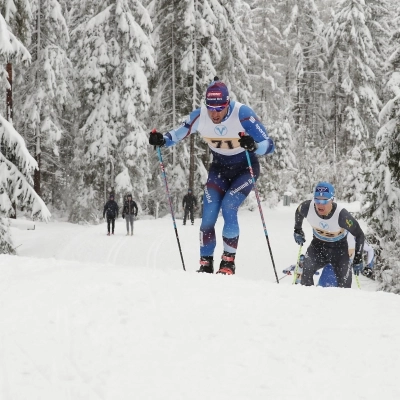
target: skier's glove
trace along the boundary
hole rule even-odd
[[[366,276],[364,277],[372,278],[373,274],[373,273],[372,269],[367,266],[366,266],[362,272],[362,275]]]
[[[250,152],[254,152],[258,147],[256,143],[252,137],[243,133],[239,133],[240,138],[239,141],[240,146]]]
[[[154,129],[150,132],[149,140],[149,144],[154,146],[157,147],[161,147],[165,145],[165,141],[164,137],[161,133]]]
[[[358,276],[363,269],[363,264],[362,262],[358,264],[355,264],[354,261],[352,266],[353,270],[353,273]]]
[[[299,245],[303,245],[304,244],[306,240],[305,239],[305,235],[302,229],[294,229],[294,238],[295,242]]]
[[[356,253],[354,257],[353,263],[352,265],[354,274],[358,276],[362,271],[364,267],[363,265],[362,256],[360,253]]]

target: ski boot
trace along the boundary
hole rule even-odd
[[[235,262],[234,264],[235,258],[235,253],[229,253],[224,251],[223,255],[222,256],[222,262],[221,260],[219,271],[218,269],[217,274],[231,275],[235,274]]]
[[[199,270],[196,271],[198,272],[205,273],[209,273],[213,274],[214,270],[213,263],[213,256],[201,256],[200,261],[200,266]]]

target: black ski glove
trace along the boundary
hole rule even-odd
[[[150,133],[149,140],[149,144],[154,146],[157,147],[161,147],[165,145],[165,140],[162,134],[156,130],[154,128]]]
[[[362,270],[362,275],[369,278],[373,279],[373,270],[367,266]]]
[[[360,253],[356,253],[354,257],[353,263],[352,266],[354,274],[358,276],[361,272],[362,273],[364,267],[363,264],[362,256]]]
[[[295,242],[299,245],[303,245],[304,244],[306,240],[305,239],[305,235],[302,229],[294,229],[294,238]]]
[[[243,133],[239,133],[240,138],[239,141],[240,146],[250,152],[254,152],[258,148],[257,144],[252,137]]]

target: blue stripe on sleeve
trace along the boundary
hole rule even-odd
[[[171,130],[164,135],[166,141],[165,146],[168,147],[175,145],[178,142],[182,140],[187,136],[197,131],[197,130],[201,108],[198,108],[190,113],[189,117],[187,118],[181,126],[175,129]]]
[[[257,142],[258,148],[254,153],[261,155],[270,154],[274,152],[275,148],[273,141],[268,135],[267,131],[265,127],[261,122],[254,111],[249,107],[245,105],[242,105],[239,110],[239,118],[242,125],[246,133],[253,137],[256,142]]]

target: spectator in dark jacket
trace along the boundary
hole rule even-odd
[[[110,223],[112,226],[112,235],[114,235],[115,221],[115,220],[118,216],[119,209],[118,205],[114,200],[114,194],[110,194],[109,199],[105,205],[104,208],[103,213],[103,217],[104,219],[106,215],[107,217],[107,228],[108,232],[107,234],[109,237],[110,233]]]
[[[132,200],[132,196],[133,195],[129,194],[127,196],[127,200],[125,201],[122,213],[122,217],[126,219],[127,237],[129,234],[129,224],[131,228],[131,237],[133,234],[133,229],[134,217],[136,217],[138,212],[138,208],[136,202]]]
[[[184,212],[183,225],[186,225],[186,220],[188,216],[188,213],[190,216],[192,226],[194,223],[194,208],[197,207],[197,201],[195,197],[192,193],[192,191],[189,187],[187,194],[183,197],[182,205],[184,209]]]

